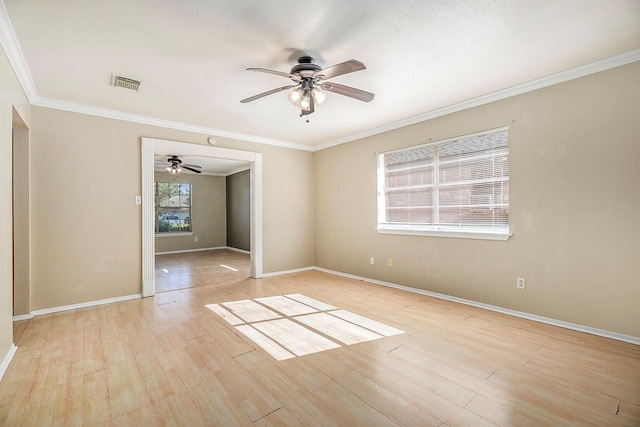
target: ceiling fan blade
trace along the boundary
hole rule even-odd
[[[327,80],[337,76],[357,71],[362,70],[366,68],[362,62],[352,59],[342,63],[331,66],[316,72],[313,77],[316,78],[320,76],[322,80]]]
[[[284,77],[293,79],[297,81],[298,79],[299,81],[299,76],[298,76],[285,72],[260,68],[248,68],[245,70],[267,73],[277,75]]]
[[[322,84],[321,88],[326,91],[335,93],[356,99],[365,102],[369,102],[374,99],[375,95],[376,94],[348,86],[332,83],[327,82]]]
[[[295,87],[299,85],[289,85],[285,86],[268,91],[258,94],[240,101],[242,103],[248,103],[266,96],[283,91],[289,89],[290,89]]]
[[[203,169],[202,168],[202,167],[198,165],[190,164],[182,164],[183,167],[186,166],[193,168]]]
[[[192,171],[193,172],[198,173],[198,174],[202,172],[202,171],[192,168],[183,164],[184,165],[181,165],[182,168],[188,170]]]

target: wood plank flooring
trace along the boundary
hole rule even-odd
[[[244,279],[250,276],[250,255],[245,253],[226,249],[156,255],[155,262],[156,293],[221,283],[230,283]]]
[[[640,425],[640,347],[445,301],[314,271],[256,280],[225,273],[227,279],[198,277],[197,286],[162,292],[153,297],[41,316],[14,324],[18,351],[0,384],[0,426],[101,425],[126,426],[514,426],[636,426]],[[278,361],[205,305],[297,293],[399,329],[405,333]],[[182,260],[184,281],[196,264],[212,262],[205,257],[192,263]]]

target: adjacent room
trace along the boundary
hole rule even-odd
[[[292,1],[214,0],[135,2],[0,0],[0,365],[0,426],[90,425],[265,426],[423,426],[640,425],[640,4],[637,0],[435,1]]]
[[[250,234],[251,230],[250,215],[250,165],[245,162],[219,158],[154,154],[154,174],[153,191],[154,195],[155,277],[155,293],[200,286],[230,280],[233,276],[237,280],[250,277]]]

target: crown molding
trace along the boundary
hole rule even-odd
[[[612,57],[538,79],[464,101],[392,123],[371,129],[367,131],[331,141],[314,147],[313,151],[317,151],[359,139],[375,135],[429,120],[511,97],[575,79],[635,62],[640,60],[640,48]]]
[[[172,129],[238,140],[253,142],[260,144],[276,146],[300,150],[311,151],[312,147],[306,145],[285,141],[266,138],[207,127],[172,121],[150,117],[90,106],[36,96],[32,105],[107,118]]]
[[[9,61],[25,93],[29,102],[32,103],[37,98],[37,94],[34,82],[27,65],[13,28],[3,1],[0,0],[0,43],[5,51]]]
[[[624,65],[640,60],[640,49],[633,50],[608,58],[518,85],[444,107],[355,134],[314,146],[262,137],[149,117],[51,99],[38,96],[35,85],[16,37],[3,1],[0,0],[0,42],[29,101],[33,105],[90,115],[173,129],[281,147],[313,152],[414,124],[504,99]]]

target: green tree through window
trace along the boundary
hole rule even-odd
[[[191,185],[186,183],[177,183],[173,182],[169,183],[155,182],[156,233],[191,232]]]

